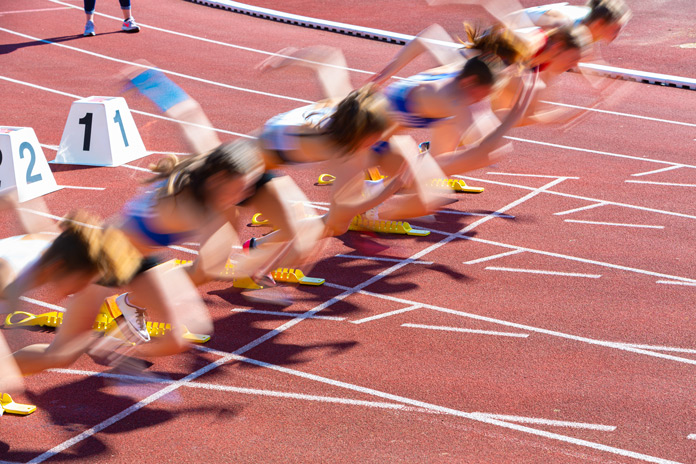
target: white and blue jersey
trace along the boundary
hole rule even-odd
[[[15,274],[18,275],[25,269],[37,262],[45,250],[52,244],[52,240],[33,238],[27,240],[26,235],[22,235],[1,239],[0,242],[0,259],[6,262]]]
[[[529,18],[534,25],[546,27],[557,27],[569,25],[578,26],[583,22],[590,12],[590,8],[585,6],[579,6],[571,5],[566,2],[558,3],[527,8],[522,10]],[[553,11],[561,16],[565,19],[554,24],[550,24],[542,20],[543,16]]]
[[[389,112],[394,121],[404,127],[413,128],[425,128],[430,126],[435,123],[450,118],[429,118],[420,116],[414,113],[412,109],[412,104],[409,100],[410,93],[415,88],[419,86],[424,82],[429,82],[457,77],[459,71],[449,73],[437,74],[422,73],[397,82],[390,85],[383,91],[389,103],[390,107]]]
[[[304,161],[298,160],[293,160],[289,154],[293,151],[299,149],[298,137],[304,136],[308,133],[301,132],[300,127],[324,127],[331,121],[330,116],[336,109],[332,106],[320,106],[312,104],[289,111],[275,116],[266,122],[260,136],[260,140],[263,148],[276,154],[285,164],[296,164]]]

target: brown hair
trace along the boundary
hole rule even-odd
[[[385,101],[383,96],[369,84],[352,92],[337,104],[335,112],[320,121],[318,125],[322,128],[322,133],[328,136],[335,145],[343,149],[345,154],[353,152],[367,136],[384,132],[389,126],[389,120],[383,106]],[[322,121],[329,121],[323,126]]]
[[[38,262],[39,267],[54,265],[58,266],[58,272],[65,273],[82,272],[102,275],[102,280],[112,281],[119,285],[126,283],[134,276],[141,264],[142,256],[121,231],[111,228],[101,230],[101,221],[96,217],[84,211],[77,211],[68,215],[59,225],[62,232],[42,255]]]
[[[559,44],[565,49],[578,49],[584,55],[592,41],[592,37],[589,29],[585,26],[565,26],[550,30],[547,34],[548,37],[547,46],[551,46],[554,44]]]
[[[252,172],[262,166],[262,161],[254,140],[239,139],[232,142],[224,143],[209,153],[194,156],[181,160],[173,155],[160,159],[156,165],[151,165],[150,169],[157,174],[145,182],[152,183],[165,180],[166,184],[159,189],[159,196],[174,196],[187,189],[191,192],[193,198],[203,206],[207,202],[205,184],[210,177],[219,172],[224,172],[232,176],[242,176]]]
[[[507,64],[517,64],[525,61],[530,57],[533,52],[527,44],[516,36],[514,32],[502,25],[495,25],[486,29],[466,23],[464,25],[467,41],[465,48],[473,50],[478,50],[482,54],[492,54],[498,56]]]
[[[603,21],[610,24],[615,23],[619,23],[624,24],[630,19],[631,15],[630,9],[623,0],[589,0],[586,5],[592,10],[583,22],[585,24],[589,24],[598,21]]]

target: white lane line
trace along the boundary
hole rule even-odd
[[[625,266],[594,260],[568,255],[529,248],[473,237],[462,234],[453,234],[429,228],[427,228],[430,232],[445,235],[456,235],[463,239],[485,244],[494,245],[504,248],[517,249],[528,252],[567,260],[577,262],[596,265],[602,267],[630,272],[656,277],[660,277],[675,281],[679,281],[692,283],[696,283],[696,279],[678,276],[669,275],[647,270]]]
[[[553,105],[566,107],[590,111],[618,116],[628,117],[670,124],[680,125],[690,127],[696,127],[696,124],[678,121],[664,119],[619,112],[584,107],[575,105],[574,105],[548,101],[541,101],[547,103]]]
[[[525,250],[521,250],[517,249],[519,250],[514,250],[493,255],[481,258],[468,261],[463,263],[469,265],[473,264],[477,264],[483,262],[517,254],[522,252]]]
[[[601,155],[621,158],[654,163],[664,164],[681,167],[696,168],[696,165],[690,165],[656,159],[650,158],[645,158],[641,157],[589,149],[557,144],[509,136],[504,136],[504,138],[515,141],[563,149],[573,151],[577,151]]]
[[[152,170],[145,168],[140,167],[127,164],[123,164],[119,167],[124,167],[130,169],[139,171],[143,172],[147,172],[151,174],[152,174]]]
[[[190,381],[201,376],[210,371],[234,359],[235,355],[230,354],[219,359],[212,363],[205,366],[177,381],[173,382],[162,389],[156,392],[96,425],[69,439],[59,444],[31,460],[26,464],[37,464],[45,461],[59,454],[65,450],[77,444],[125,418],[180,387],[190,383]]]
[[[168,247],[175,250],[180,251],[191,254],[197,255],[199,254],[198,251],[192,249],[174,245],[173,245],[168,246]]]
[[[634,344],[630,343],[625,343],[625,345],[631,347],[641,349],[661,351],[672,352],[678,352],[683,353],[696,354],[696,349],[663,346]]]
[[[375,256],[371,256],[351,255],[338,254],[333,256],[336,257],[354,259],[358,259],[375,261],[394,262],[400,262],[404,259],[391,258],[379,257]],[[412,264],[419,264],[430,265],[435,264],[431,261],[413,261]]]
[[[403,327],[416,328],[434,330],[447,331],[476,334],[497,336],[501,336],[521,338],[527,338],[529,334],[491,331],[472,329],[452,327],[427,325],[419,324],[406,323],[401,325]]]
[[[526,273],[557,276],[572,277],[595,278],[600,278],[602,275],[590,274],[572,273],[544,270],[524,269],[518,268],[496,267],[490,266],[485,268],[486,270],[490,270],[511,272]]]
[[[89,190],[101,191],[105,190],[105,188],[95,187],[73,186],[61,185],[58,187],[63,188],[70,189]]]
[[[349,398],[313,395],[299,393],[257,389],[199,382],[190,382],[183,387],[241,394],[270,397],[294,399],[326,403],[331,403],[410,412],[444,414],[427,408],[409,406],[399,403],[358,400]],[[578,422],[564,421],[480,412],[473,412],[473,414],[484,417],[520,423],[530,423],[553,426],[603,431],[613,431],[617,427],[595,424]],[[46,371],[61,374],[108,378],[132,382],[153,383],[162,383],[166,384],[173,383],[175,380],[152,377],[136,376],[131,375],[73,369],[53,368]]]
[[[313,103],[312,101],[266,92],[251,89],[228,84],[181,73],[152,66],[145,65],[141,63],[125,60],[59,43],[25,34],[1,27],[0,31],[35,41],[45,43],[76,52],[119,63],[144,69],[157,69],[165,74],[227,89],[269,97],[275,98],[308,104]]]
[[[480,315],[434,305],[426,303],[422,303],[402,298],[390,296],[363,290],[359,290],[358,294],[376,297],[377,298],[404,304],[416,304],[420,305],[424,308],[455,315],[480,321],[488,322],[506,327],[510,327],[531,332],[538,333],[583,343],[605,347],[677,362],[690,365],[696,365],[696,360],[661,353],[654,351],[635,348],[622,342],[614,342],[594,339],[541,328]],[[350,289],[341,285],[325,282],[325,286],[342,290]]]
[[[696,184],[669,183],[667,182],[644,181],[634,180],[625,180],[626,183],[643,184],[657,185],[664,186],[690,187],[696,187]]]
[[[191,126],[196,127],[209,129],[219,133],[222,133],[251,139],[256,138],[245,134],[211,127],[198,124],[181,121],[176,120],[159,114],[155,114],[137,110],[131,108],[130,112],[134,114],[138,114],[154,118]],[[22,85],[75,99],[82,99],[85,97],[34,84],[4,76],[0,76],[0,79],[20,85]],[[58,146],[47,145],[41,144],[41,146],[57,151]],[[159,152],[151,152],[148,154],[155,153],[161,153]],[[127,165],[121,165],[123,166],[132,167]],[[151,172],[149,169],[145,171]],[[143,168],[136,168],[144,170]]]
[[[466,212],[450,210],[439,210],[435,212],[437,213],[448,214],[466,216],[485,217],[491,215],[491,213],[478,213]],[[506,214],[493,214],[495,217],[507,219],[515,219],[515,216]]]
[[[497,419],[510,422],[534,424],[572,428],[584,429],[610,432],[615,430],[617,426],[612,426],[596,424],[564,421],[527,417],[508,415],[486,413],[482,412],[474,412],[473,414],[488,418]]]
[[[514,173],[498,172],[492,171],[485,174],[494,175],[511,176],[524,177],[547,178],[557,179],[559,178],[572,179],[576,180],[581,178],[577,177],[561,176],[546,175],[530,174]]]
[[[655,170],[644,172],[632,174],[630,175],[636,177],[642,176],[664,172],[681,168],[683,166],[679,166],[678,165],[674,166],[670,166],[663,168]]]
[[[55,7],[53,8],[32,9],[26,10],[3,11],[0,12],[0,16],[8,14],[13,14],[30,13],[39,12],[52,11],[69,9],[69,7]]]
[[[292,59],[297,61],[315,64],[321,64],[322,66],[348,70],[353,72],[372,75],[375,71],[367,71],[353,68],[334,65],[315,62],[316,61],[307,60],[266,51],[215,40],[193,35],[170,30],[138,22],[138,25],[147,29],[154,30],[161,32],[191,39],[213,44],[251,52],[269,56],[279,56]],[[115,17],[110,15],[95,12],[95,15],[112,19],[122,23],[124,18]],[[57,0],[48,0],[54,3],[64,5],[80,10],[84,11],[83,7],[71,5]]]
[[[328,403],[333,403],[376,408],[402,410],[406,410],[407,407],[399,403],[392,403],[358,400],[348,398],[324,396],[279,391],[248,388],[200,382],[189,382],[183,386],[187,388],[201,389],[250,395],[303,400]],[[175,382],[174,380],[161,378],[139,376],[82,370],[57,368],[53,368],[46,371],[61,374],[108,378],[133,382],[170,384]],[[420,410],[423,412],[429,412],[426,410]]]
[[[422,307],[419,305],[413,305],[408,307],[397,310],[392,311],[369,317],[353,321],[349,321],[354,324],[360,324],[388,317],[395,315],[404,313],[409,312]]]
[[[54,310],[61,312],[65,312],[66,308],[38,300],[23,296],[20,296],[19,299],[26,302],[39,306]]]
[[[577,208],[560,212],[554,213],[553,214],[558,216],[562,215],[571,214],[577,212],[591,209],[607,205],[607,203],[605,202],[601,202]]]
[[[617,226],[624,227],[641,228],[660,229],[664,229],[664,226],[648,225],[636,224],[618,223],[614,223],[593,221],[577,220],[569,219],[565,219],[564,222],[596,225]]]
[[[679,281],[663,280],[659,280],[655,283],[662,284],[677,285],[688,286],[696,286],[696,282],[683,282]]]
[[[623,203],[571,194],[549,190],[546,190],[544,193],[563,197],[583,200],[594,203],[602,203],[606,205],[618,206],[633,209],[667,215],[691,219],[696,219],[696,216],[670,211]],[[534,190],[534,187],[495,181],[488,179],[475,178],[470,176],[464,176],[456,175],[452,177],[504,186],[523,189],[524,190]]]
[[[232,312],[270,315],[284,317],[315,319],[325,320],[342,321],[346,319],[345,317],[329,316],[322,316],[318,315],[306,316],[302,313],[291,313],[276,311],[257,310],[253,309],[239,308],[232,308]]]
[[[696,440],[696,434],[691,434],[687,436],[687,439]]]
[[[529,427],[484,416],[458,410],[373,389],[304,372],[291,369],[241,356],[235,356],[237,360],[291,375],[312,380],[337,387],[360,392],[381,398],[456,416],[524,433],[562,442],[576,445],[625,457],[642,460],[648,462],[663,464],[674,464],[676,462],[652,456],[606,445]],[[206,347],[196,347],[201,350]]]

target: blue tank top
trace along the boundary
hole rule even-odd
[[[412,111],[409,96],[412,90],[420,85],[424,82],[429,82],[456,77],[460,71],[442,74],[434,74],[422,73],[413,76],[390,85],[383,91],[390,105],[390,116],[402,126],[412,128],[425,128],[439,121],[445,120],[450,118],[428,118],[419,116]]]

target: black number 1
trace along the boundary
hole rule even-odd
[[[84,117],[78,120],[79,124],[84,124],[85,128],[83,144],[83,151],[89,151],[90,148],[91,136],[92,119],[93,115],[92,113],[87,113]]]

